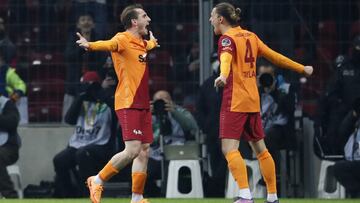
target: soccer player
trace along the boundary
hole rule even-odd
[[[131,203],[148,203],[149,201],[143,198],[144,187],[147,175],[146,175],[149,152],[149,146],[153,139],[150,107],[148,85],[148,79],[149,75],[146,61],[147,51],[157,46],[157,40],[147,28],[151,20],[140,4],[135,4],[129,6],[124,9],[120,17],[126,31],[118,33],[111,39],[104,41],[88,42],[81,34],[77,33],[79,40],[75,42],[85,50],[94,51],[110,51],[118,79],[119,80],[115,94],[115,110],[122,128],[122,134],[125,144],[125,148],[122,152],[115,154],[100,172],[96,176],[92,176],[87,179],[87,184],[90,191],[90,198],[93,203],[99,203],[101,199],[101,194],[103,190],[103,183],[107,181],[116,174],[128,164],[132,162],[132,196]],[[150,34],[150,40],[144,40],[143,36]]]
[[[220,134],[222,149],[228,163],[228,167],[236,181],[240,189],[239,194],[234,203],[253,203],[252,197],[249,188],[246,167],[245,163],[238,149],[241,136],[249,142],[258,159],[261,171],[267,186],[267,203],[278,203],[274,162],[264,143],[264,134],[261,122],[260,111],[260,101],[256,81],[256,58],[261,55],[278,66],[290,69],[306,75],[311,75],[314,67],[301,65],[274,51],[267,46],[253,33],[243,29],[239,26],[240,14],[241,10],[228,3],[219,3],[213,9],[209,20],[213,26],[216,35],[222,35],[219,40],[218,47],[218,54],[220,61],[220,76],[215,79],[214,84],[215,87],[224,87],[222,99],[222,103],[220,115]]]

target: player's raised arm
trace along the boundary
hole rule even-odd
[[[76,33],[79,38],[76,42],[79,46],[83,48],[87,51],[89,50],[96,51],[117,51],[118,49],[118,43],[113,39],[104,41],[88,42],[79,32]]]
[[[270,61],[275,65],[280,67],[287,68],[306,75],[309,76],[311,75],[313,71],[313,67],[311,66],[305,66],[292,60],[273,50],[266,45],[259,39],[258,38],[259,50],[260,50],[259,54],[264,57]]]
[[[156,47],[160,47],[160,46],[157,41],[158,41],[154,36],[152,32],[150,30],[149,33],[150,39],[148,40],[146,40],[146,50],[150,50]]]
[[[79,38],[80,39],[75,42],[78,44],[78,45],[86,50],[90,49],[89,48],[89,43],[86,39],[86,38],[82,36],[78,31],[76,34]]]

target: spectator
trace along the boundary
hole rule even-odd
[[[315,121],[315,129],[318,135],[320,131],[317,129],[321,128],[323,132],[319,137],[324,149],[325,153],[330,154],[343,154],[342,146],[336,144],[339,142],[337,134],[338,134],[339,125],[345,116],[350,110],[355,99],[360,96],[360,36],[357,36],[353,41],[352,52],[349,57],[343,56],[338,56],[336,60],[336,66],[337,70],[334,82],[330,84],[328,89],[324,96],[320,100],[319,111],[317,119]]]
[[[264,41],[271,48],[280,52],[281,53],[285,53],[287,57],[294,57],[294,49],[295,35],[294,31],[295,11],[293,10],[293,6],[291,2],[287,0],[266,0],[250,1],[252,2],[240,0],[240,4],[246,6],[244,10],[249,12],[247,15],[245,11],[246,18],[250,21],[251,27],[251,32],[257,33],[258,37]],[[289,71],[282,69],[278,70],[287,78],[294,80],[297,76]]]
[[[197,93],[198,88],[198,84],[200,71],[200,67],[199,54],[200,54],[199,43],[195,41],[193,41],[190,46],[190,49],[188,54],[186,58],[186,71],[183,79],[186,83],[186,85],[184,89],[184,91],[186,94],[186,96],[191,96],[188,94],[193,94]]]
[[[286,0],[259,0],[255,2],[251,2],[250,9],[249,19],[251,19],[252,31],[258,34],[259,38],[263,39],[263,41],[268,42],[269,45],[276,50],[278,50],[282,53],[287,53],[289,57],[293,57],[294,47],[294,39],[293,22],[295,19],[295,13],[290,2]]]
[[[26,86],[24,82],[17,74],[15,70],[16,69],[11,68],[8,63],[11,57],[9,56],[9,52],[11,52],[12,48],[11,44],[2,43],[0,46],[0,94],[10,98],[15,102],[19,100],[21,96],[23,96],[24,95],[26,90]]]
[[[112,155],[114,152],[115,141],[114,140],[115,134],[114,127],[117,123],[113,121],[112,110],[105,102],[108,96],[100,97],[101,93],[105,92],[100,85],[100,78],[97,73],[93,71],[88,71],[82,78],[82,91],[73,102],[66,115],[65,120],[68,124],[76,126],[74,133],[70,138],[68,147],[56,155],[53,161],[56,174],[55,183],[55,197],[70,197],[83,196],[86,190],[85,185],[86,178],[100,169]],[[78,180],[77,184],[73,184],[71,180],[71,174],[73,171]],[[79,171],[77,172],[76,167]]]
[[[360,198],[360,151],[359,147],[360,141],[360,97],[355,100],[353,107],[348,113],[341,123],[339,128],[339,132],[338,136],[343,140],[338,145],[344,146],[346,139],[348,140],[344,148],[345,158],[347,160],[340,161],[335,163],[334,168],[334,175],[336,178],[346,189],[351,198]]]
[[[261,99],[261,118],[264,129],[265,137],[265,143],[269,151],[272,155],[274,159],[276,168],[280,169],[280,149],[287,149],[293,146],[296,141],[294,138],[294,127],[293,116],[295,108],[295,95],[294,86],[284,81],[283,76],[275,73],[275,69],[271,63],[263,61],[265,62],[258,66],[258,83]],[[277,170],[279,176],[280,170]]]
[[[97,34],[101,34],[103,36],[99,36],[100,38],[104,38],[106,33],[107,33],[108,28],[107,23],[107,0],[72,0],[73,14],[75,14],[75,16],[79,16],[79,13],[83,13],[86,12],[92,14],[94,17],[95,24],[97,25],[95,29],[95,30]]]
[[[8,64],[10,64],[14,58],[16,53],[16,49],[15,46],[7,35],[6,31],[5,22],[4,18],[0,17],[0,46],[2,47],[6,47],[6,52],[3,52],[4,55],[5,53],[3,60]]]
[[[189,111],[182,107],[174,103],[170,95],[167,91],[161,90],[153,94],[153,99],[151,107],[153,124],[153,130],[154,140],[150,147],[150,156],[148,164],[148,182],[146,186],[146,190],[148,191],[150,196],[160,196],[160,189],[155,185],[155,180],[162,178],[161,175],[161,162],[163,158],[161,154],[160,141],[161,141],[160,136],[163,136],[163,145],[183,145],[186,140],[196,136],[196,134],[198,131],[198,126],[195,119]]]
[[[222,96],[222,89],[217,91],[214,87],[214,81],[219,73],[219,62],[217,59],[217,54],[215,53],[212,58],[212,63],[213,75],[207,78],[201,86],[199,92],[199,97],[197,101],[196,111],[199,124],[201,131],[206,135],[205,142],[207,149],[207,155],[209,158],[210,169],[208,174],[209,176],[208,184],[204,184],[208,187],[205,190],[208,194],[205,195],[210,196],[224,197],[225,186],[226,172],[227,171],[226,162],[222,154],[221,150],[221,146],[219,136],[219,119]]]
[[[76,35],[72,34],[75,32],[71,32],[71,35],[69,35],[67,43],[65,52],[66,72],[66,82],[64,99],[63,108],[63,119],[74,98],[78,92],[78,83],[83,72],[88,70],[95,71],[99,70],[101,66],[105,62],[106,58],[106,54],[99,52],[86,52],[75,44],[76,39]],[[94,32],[95,24],[91,15],[87,13],[79,14],[76,27],[78,32],[79,32],[88,40],[96,40],[100,37]]]
[[[17,128],[20,120],[18,111],[14,103],[4,96],[0,94],[0,197],[2,196],[6,198],[17,198],[17,194],[15,190],[12,182],[8,174],[7,170],[7,166],[14,164],[18,160],[19,154],[20,142],[20,138],[17,132]]]

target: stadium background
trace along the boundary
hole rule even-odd
[[[17,56],[11,63],[28,85],[29,113],[30,122],[59,122],[61,118],[61,113],[64,90],[64,81],[66,76],[64,60],[64,54],[67,38],[75,32],[75,8],[71,6],[71,0],[0,0],[0,14],[5,18],[8,35],[17,47]],[[314,99],[318,98],[334,71],[333,63],[335,58],[338,54],[347,54],[352,37],[359,33],[359,1],[344,0],[318,1],[305,0],[297,1],[288,0],[274,1],[241,1],[234,1],[242,10],[242,26],[251,30],[256,24],[254,16],[259,15],[253,10],[265,11],[263,18],[270,18],[265,23],[269,33],[280,27],[284,27],[282,36],[290,36],[291,41],[285,42],[289,48],[285,54],[304,64],[312,64],[315,68],[314,76],[310,78],[308,83],[301,86],[301,102],[304,106],[306,114],[313,115],[315,108]],[[188,105],[189,109],[194,108],[192,95],[196,93],[200,83],[199,68],[192,71],[187,71],[189,64],[189,52],[195,52],[198,56],[200,45],[199,33],[201,24],[199,18],[199,0],[170,0],[122,1],[108,0],[104,9],[105,13],[102,20],[107,22],[100,27],[106,29],[101,31],[104,39],[109,38],[122,29],[119,19],[119,15],[124,6],[132,2],[142,3],[152,19],[151,28],[161,44],[161,48],[151,53],[149,57],[149,62],[151,78],[150,84],[152,92],[156,89],[163,88],[170,89],[178,103]],[[283,51],[278,48],[280,38],[276,38],[263,40],[276,50]],[[82,8],[91,13],[95,11],[90,6]],[[280,25],[272,28],[272,21],[278,21]],[[280,8],[278,12],[273,11]]]
[[[284,43],[288,51],[282,53],[304,64],[310,64],[314,66],[314,74],[306,83],[300,84],[296,76],[285,73],[290,81],[300,86],[298,104],[302,109],[305,116],[311,119],[314,115],[316,110],[316,101],[323,92],[329,80],[335,71],[334,61],[337,55],[349,53],[352,38],[360,33],[360,21],[359,17],[360,1],[354,0],[289,0],[245,1],[232,1],[242,9],[242,27],[251,30],[255,29],[258,22],[254,21],[254,16],[258,15],[270,32],[274,22],[280,23],[272,29],[284,28],[281,36],[289,35],[291,40]],[[208,5],[219,1],[195,0],[143,0],[125,1],[107,0],[102,10],[104,11],[102,29],[103,39],[109,38],[122,29],[119,20],[119,15],[123,8],[130,3],[142,3],[152,20],[151,28],[162,47],[149,53],[150,81],[150,88],[152,93],[160,88],[164,88],[172,92],[177,103],[182,104],[195,113],[196,92],[204,78],[211,74],[210,61],[212,50],[216,50],[216,37],[212,38],[211,30],[205,16],[209,14]],[[16,57],[11,63],[27,84],[28,112],[30,124],[49,123],[61,123],[61,116],[66,73],[65,69],[64,54],[66,42],[70,35],[75,35],[75,8],[70,0],[0,0],[0,16],[5,19],[7,32],[10,38],[17,48]],[[282,52],[278,48],[282,46],[281,37],[263,40],[271,47]],[[194,60],[189,58],[191,52],[200,59],[199,64],[193,71],[189,71],[189,65]],[[96,18],[97,13],[90,7],[84,7],[85,12],[90,12]],[[280,9],[275,12],[271,9]],[[310,130],[304,129],[305,133]]]

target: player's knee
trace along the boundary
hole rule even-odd
[[[233,148],[225,145],[221,145],[223,146],[221,147],[223,155],[225,156],[231,151],[236,150],[236,148]]]
[[[139,155],[141,151],[141,146],[137,147],[139,146],[135,146],[130,148],[125,148],[125,152],[129,158],[129,159],[133,160],[134,159],[138,156],[139,156]]]
[[[148,159],[150,155],[150,148],[148,147],[143,147],[139,155],[140,156],[143,158],[147,158]]]

